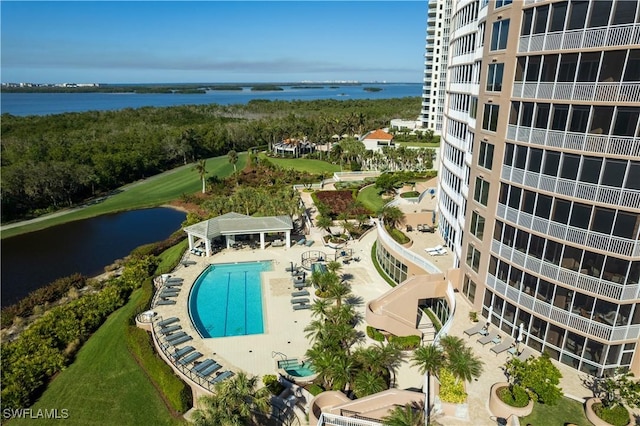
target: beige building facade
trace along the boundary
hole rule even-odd
[[[640,374],[640,121],[640,3],[633,1],[458,1],[454,8],[450,44],[449,78],[441,155],[439,211],[440,232],[454,253],[463,274],[459,289],[471,304],[499,329],[515,338],[522,323],[525,344],[576,370],[596,376],[611,374],[618,366]]]

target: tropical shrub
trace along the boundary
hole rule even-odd
[[[607,422],[616,426],[623,426],[627,424],[629,420],[629,414],[625,405],[631,408],[636,408],[640,406],[640,382],[634,379],[633,373],[617,369],[611,377],[595,378],[591,386],[594,393],[602,402],[593,405],[594,411],[598,417]]]
[[[525,389],[517,384],[512,386],[506,386],[502,387],[497,390],[497,395],[502,402],[513,407],[523,407],[527,406],[530,400],[529,396]]]
[[[395,343],[403,350],[411,350],[416,348],[420,345],[421,341],[421,337],[416,335],[406,336],[398,336],[392,335],[388,338],[389,342]]]
[[[393,228],[385,224],[385,228],[389,234],[394,240],[400,244],[405,244],[409,242],[410,238],[406,236],[403,232],[396,228]]]
[[[439,394],[440,398],[443,402],[456,403],[454,404],[464,403],[467,397],[464,386],[464,382],[458,380],[448,368],[441,368],[438,377],[440,384],[440,389]]]
[[[505,372],[509,380],[511,390],[516,386],[519,386],[526,390],[530,398],[538,402],[550,405],[556,404],[563,396],[559,383],[562,376],[557,367],[553,365],[548,354],[544,352],[540,357],[534,358],[530,358],[525,361],[521,361],[516,357],[509,359],[505,365]]]
[[[316,396],[321,393],[324,392],[324,389],[320,386],[316,384],[311,384],[306,387],[306,390],[310,392],[313,396]]]
[[[366,331],[368,337],[379,342],[383,342],[385,340],[385,336],[377,329],[373,327],[369,326],[367,326]]]
[[[262,379],[263,383],[269,390],[271,394],[276,395],[280,395],[283,391],[285,387],[278,380],[277,375],[264,375]]]

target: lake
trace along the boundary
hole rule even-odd
[[[78,273],[88,276],[94,276],[104,272],[104,267],[127,255],[135,248],[141,245],[163,240],[179,229],[186,216],[183,212],[168,208],[153,208],[106,215],[84,220],[71,222],[42,230],[1,240],[1,305],[4,307],[16,302],[32,291],[52,282],[58,278]]]
[[[0,98],[1,112],[18,116],[59,114],[69,112],[119,110],[127,108],[156,107],[165,107],[183,105],[199,105],[216,103],[220,105],[245,104],[252,100],[260,99],[289,101],[296,100],[306,101],[310,100],[327,99],[345,100],[352,99],[385,99],[411,97],[420,97],[422,93],[422,83],[383,83],[377,84],[347,85],[341,86],[325,85],[309,88],[299,88],[299,86],[279,86],[284,90],[268,91],[253,91],[248,86],[239,91],[210,90],[203,94],[161,94],[109,93],[3,93]],[[363,89],[373,87],[383,89],[377,92],[370,92]]]

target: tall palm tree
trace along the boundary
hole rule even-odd
[[[239,156],[238,158],[238,153],[234,150],[232,150],[227,153],[229,163],[233,165],[234,170],[234,174],[237,173],[237,169],[236,164],[238,162]]]
[[[450,335],[446,335],[441,337],[439,341],[440,346],[447,355],[448,355],[454,352],[463,350],[465,347],[465,343],[463,339],[457,336]]]
[[[316,217],[316,226],[324,229],[328,232],[330,233],[330,228],[333,224],[333,220],[328,216],[321,215]]]
[[[351,294],[351,290],[350,286],[346,283],[342,281],[332,281],[330,285],[326,289],[329,298],[335,300],[338,307],[340,307],[344,298]]]
[[[216,384],[213,395],[201,397],[202,408],[194,411],[194,421],[197,426],[212,426],[225,425],[236,426],[261,424],[258,415],[268,413],[270,406],[270,393],[266,387],[257,390],[258,380],[257,376],[249,376],[244,372],[238,372],[235,376],[225,381]]]
[[[385,426],[425,426],[424,409],[424,404],[419,402],[405,404],[404,406],[398,406],[388,415],[382,419]]]
[[[201,182],[202,182],[202,192],[203,194],[207,191],[206,190],[205,184],[206,182],[205,178],[207,173],[206,168],[206,159],[203,159],[198,161],[194,167],[194,170],[199,174]]]
[[[426,397],[427,425],[430,421],[430,397],[431,389],[428,388],[431,380],[431,374],[437,374],[439,370],[443,367],[445,363],[443,351],[437,346],[430,344],[431,345],[421,346],[414,351],[412,366],[418,366],[421,374],[427,374],[427,382]]]

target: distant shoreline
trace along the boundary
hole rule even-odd
[[[201,83],[139,84],[105,84],[70,86],[54,85],[20,86],[3,83],[1,91],[5,93],[105,93],[166,94],[204,94],[208,91],[241,91],[247,88],[253,91],[261,91],[284,90],[283,87],[288,87],[296,89],[314,89],[326,87],[335,88],[347,86],[367,86],[372,85],[379,86],[405,84],[419,84],[417,83],[363,83],[359,82],[331,83],[321,83],[317,82],[301,83]],[[371,90],[371,87],[364,87],[364,90]]]

